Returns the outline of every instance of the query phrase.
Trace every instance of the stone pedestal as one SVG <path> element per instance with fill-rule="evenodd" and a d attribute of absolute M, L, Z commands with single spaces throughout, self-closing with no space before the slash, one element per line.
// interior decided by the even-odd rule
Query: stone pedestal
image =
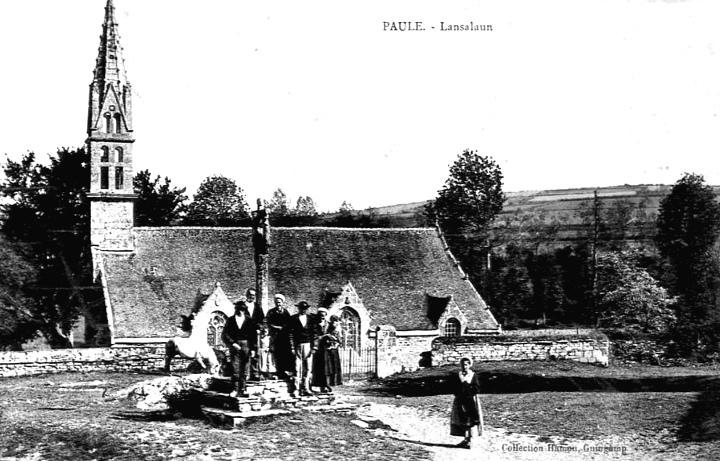
<path fill-rule="evenodd" d="M 208 390 L 201 392 L 201 402 L 203 413 L 214 423 L 227 427 L 237 427 L 241 425 L 249 418 L 272 415 L 288 414 L 299 410 L 332 411 L 348 411 L 354 409 L 355 405 L 340 405 L 335 403 L 335 395 L 331 393 L 317 393 L 310 396 L 293 397 L 289 391 L 292 387 L 291 380 L 273 380 L 249 381 L 246 386 L 247 396 L 229 397 L 232 390 L 232 383 L 230 378 L 222 377 L 215 377 Z"/>

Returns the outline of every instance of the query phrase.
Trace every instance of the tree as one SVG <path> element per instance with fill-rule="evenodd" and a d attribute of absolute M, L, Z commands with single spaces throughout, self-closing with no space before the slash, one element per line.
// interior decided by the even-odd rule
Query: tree
<path fill-rule="evenodd" d="M 310 196 L 301 197 L 297 198 L 296 207 L 292 210 L 292 216 L 295 222 L 294 225 L 299 226 L 309 226 L 317 224 L 318 218 L 318 214 L 314 200 Z"/>
<path fill-rule="evenodd" d="M 475 151 L 465 150 L 450 168 L 450 174 L 431 207 L 430 211 L 438 220 L 443 230 L 447 233 L 472 233 L 485 235 L 489 226 L 495 218 L 502 210 L 505 198 L 502 188 L 503 175 L 500 168 L 492 158 L 479 155 Z"/>
<path fill-rule="evenodd" d="M 704 178 L 700 175 L 686 173 L 673 187 L 669 195 L 661 201 L 657 223 L 656 243 L 661 255 L 665 258 L 669 269 L 668 283 L 672 294 L 677 296 L 678 327 L 676 331 L 676 340 L 683 342 L 686 352 L 707 346 L 716 349 L 720 330 L 720 310 L 718 304 L 718 295 L 720 291 L 720 272 L 715 246 L 720 228 L 720 205 L 717 201 L 712 187 L 704 184 Z"/>
<path fill-rule="evenodd" d="M 197 192 L 193 197 L 193 201 L 189 204 L 187 215 L 185 220 L 187 224 L 205 226 L 234 226 L 247 225 L 250 221 L 249 208 L 242 189 L 231 179 L 220 175 L 216 175 L 205 179 L 200 185 Z"/>
<path fill-rule="evenodd" d="M 339 209 L 339 213 L 342 214 L 351 214 L 354 210 L 353 205 L 346 201 L 343 201 Z"/>
<path fill-rule="evenodd" d="M 494 255 L 493 262 L 494 270 L 490 277 L 491 289 L 487 291 L 491 297 L 486 298 L 487 303 L 493 307 L 493 311 L 504 328 L 515 326 L 520 319 L 528 317 L 528 307 L 532 302 L 532 285 L 526 262 L 529 251 L 511 243 L 504 247 L 504 251 Z"/>
<path fill-rule="evenodd" d="M 80 314 L 84 314 L 90 323 L 104 321 L 104 313 L 101 290 L 92 285 L 92 265 L 90 249 L 90 209 L 87 193 L 89 189 L 89 156 L 83 148 L 72 150 L 66 148 L 58 150 L 56 156 L 50 156 L 50 166 L 45 166 L 36 162 L 34 153 L 25 154 L 19 163 L 8 159 L 3 168 L 6 179 L 2 185 L 4 196 L 9 200 L 2 208 L 5 214 L 1 229 L 10 241 L 24 243 L 31 258 L 30 262 L 37 270 L 36 283 L 26 289 L 27 296 L 33 299 L 32 314 L 37 328 L 54 348 L 71 346 L 70 335 L 73 326 Z"/>
<path fill-rule="evenodd" d="M 272 225 L 278 227 L 312 226 L 318 223 L 319 217 L 314 200 L 310 196 L 298 197 L 295 208 L 291 207 L 291 203 L 284 191 L 279 188 L 274 192 L 270 201 L 266 203 L 266 207 L 269 212 Z"/>
<path fill-rule="evenodd" d="M 435 200 L 427 204 L 425 208 L 429 220 L 436 221 L 444 232 L 448 245 L 471 277 L 481 289 L 483 296 L 491 299 L 492 295 L 488 291 L 491 286 L 490 275 L 492 251 L 490 227 L 493 221 L 502 210 L 505 198 L 502 188 L 503 176 L 499 166 L 492 158 L 479 155 L 474 151 L 464 150 L 450 168 L 449 176 Z"/>
<path fill-rule="evenodd" d="M 563 268 L 559 263 L 558 258 L 553 253 L 543 253 L 529 257 L 528 270 L 533 289 L 533 298 L 527 310 L 531 318 L 535 320 L 536 325 L 546 325 L 549 319 L 566 321 L 568 316 L 564 315 L 564 308 L 566 304 L 566 296 L 563 281 Z"/>
<path fill-rule="evenodd" d="M 179 189 L 172 187 L 170 179 L 165 177 L 163 184 L 159 175 L 152 181 L 149 169 L 136 173 L 134 180 L 134 187 L 138 197 L 135 203 L 135 226 L 168 226 L 179 221 L 187 207 L 184 202 L 189 198 L 185 194 L 186 188 Z"/>
<path fill-rule="evenodd" d="M 6 240 L 4 237 L 0 236 L 0 349 L 21 350 L 22 344 L 34 338 L 39 328 L 34 314 L 35 310 L 34 300 L 26 295 L 26 288 L 35 283 L 37 276 L 37 271 L 30 261 L 28 256 L 22 246 Z"/>
<path fill-rule="evenodd" d="M 266 203 L 266 208 L 271 217 L 282 218 L 289 216 L 291 213 L 291 207 L 289 199 L 283 190 L 279 188 L 274 192 L 270 201 Z"/>
<path fill-rule="evenodd" d="M 371 208 L 361 211 L 354 210 L 352 205 L 344 200 L 339 209 L 336 213 L 326 220 L 327 225 L 333 227 L 356 228 L 386 228 L 391 227 L 390 220 L 379 215 L 376 209 Z"/>
<path fill-rule="evenodd" d="M 299 197 L 296 203 L 296 206 L 293 211 L 293 215 L 300 216 L 309 217 L 316 216 L 318 213 L 316 209 L 316 205 L 314 201 L 311 197 L 308 196 L 304 197 Z"/>
<path fill-rule="evenodd" d="M 599 298 L 595 315 L 599 325 L 605 327 L 619 327 L 647 332 L 657 332 L 666 331 L 674 322 L 676 318 L 672 305 L 676 301 L 669 296 L 666 289 L 660 286 L 652 276 L 638 265 L 639 253 L 635 251 L 625 251 L 623 252 L 601 252 L 598 257 L 598 292 Z"/>

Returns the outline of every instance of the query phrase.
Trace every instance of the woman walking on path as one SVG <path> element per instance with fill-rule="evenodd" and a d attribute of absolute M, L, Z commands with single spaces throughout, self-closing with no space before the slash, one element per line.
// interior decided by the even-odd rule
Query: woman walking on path
<path fill-rule="evenodd" d="M 483 432 L 483 421 L 481 405 L 478 396 L 480 389 L 480 383 L 479 379 L 471 369 L 472 362 L 470 358 L 464 356 L 460 361 L 460 371 L 453 378 L 453 389 L 454 399 L 452 407 L 450 436 L 461 436 L 465 439 L 456 446 L 470 449 L 473 435 L 473 427 L 477 427 L 478 436 L 481 436 Z"/>

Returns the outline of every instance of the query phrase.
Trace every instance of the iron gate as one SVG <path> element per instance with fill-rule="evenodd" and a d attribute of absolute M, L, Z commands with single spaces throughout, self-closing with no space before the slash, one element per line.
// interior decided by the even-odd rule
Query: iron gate
<path fill-rule="evenodd" d="M 364 348 L 342 347 L 337 349 L 340 357 L 342 374 L 343 380 L 358 379 L 362 379 L 375 376 L 376 372 L 376 348 Z"/>

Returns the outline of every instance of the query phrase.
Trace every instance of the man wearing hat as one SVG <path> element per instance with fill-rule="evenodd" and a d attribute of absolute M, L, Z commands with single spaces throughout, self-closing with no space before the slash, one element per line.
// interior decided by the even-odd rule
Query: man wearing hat
<path fill-rule="evenodd" d="M 249 316 L 245 302 L 241 300 L 235 304 L 235 315 L 228 319 L 223 330 L 222 337 L 223 340 L 230 350 L 233 369 L 233 374 L 232 378 L 233 386 L 232 397 L 245 394 L 245 385 L 249 375 L 249 371 L 248 362 L 256 355 L 257 339 L 256 325 Z"/>
<path fill-rule="evenodd" d="M 264 329 L 265 316 L 261 307 L 256 301 L 256 291 L 252 288 L 248 288 L 246 291 L 244 300 L 248 311 L 248 315 L 254 323 L 258 332 L 258 351 L 255 357 L 250 360 L 250 373 L 251 379 L 259 379 L 265 370 L 267 368 L 263 362 L 266 361 L 266 355 L 264 350 L 262 350 L 262 335 L 261 333 Z"/>
<path fill-rule="evenodd" d="M 275 367 L 279 378 L 285 379 L 294 375 L 295 369 L 295 363 L 293 347 L 290 338 L 288 325 L 290 321 L 291 315 L 284 305 L 286 299 L 281 293 L 274 296 L 275 307 L 269 310 L 266 317 L 267 325 L 270 338 L 270 350 L 272 351 L 275 363 Z"/>
<path fill-rule="evenodd" d="M 296 306 L 298 309 L 298 313 L 292 316 L 289 324 L 291 343 L 293 345 L 295 353 L 295 366 L 296 370 L 295 379 L 295 388 L 300 390 L 301 395 L 308 395 L 312 394 L 309 383 L 312 355 L 317 347 L 318 327 L 317 323 L 313 317 L 308 314 L 309 304 L 304 301 L 300 301 Z"/>

